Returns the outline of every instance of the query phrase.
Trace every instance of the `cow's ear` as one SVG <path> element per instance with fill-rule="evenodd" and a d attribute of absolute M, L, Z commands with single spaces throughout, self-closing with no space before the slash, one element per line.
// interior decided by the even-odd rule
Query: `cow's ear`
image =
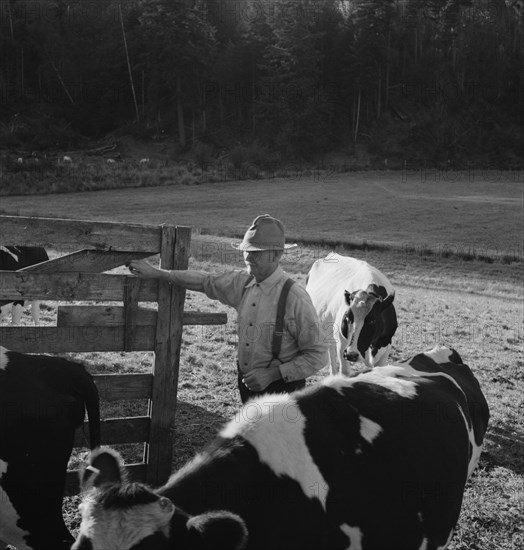
<path fill-rule="evenodd" d="M 449 361 L 456 364 L 463 364 L 463 361 L 459 353 L 454 349 L 450 349 L 451 353 L 449 357 Z"/>
<path fill-rule="evenodd" d="M 353 296 L 349 291 L 345 290 L 344 292 L 345 300 L 347 304 L 347 305 L 351 305 L 351 303 Z"/>
<path fill-rule="evenodd" d="M 247 529 L 242 519 L 238 516 L 232 513 L 225 511 L 216 511 L 207 513 L 192 517 L 187 523 L 188 535 L 188 547 L 197 550 L 241 550 L 246 547 L 247 539 Z"/>
<path fill-rule="evenodd" d="M 377 298 L 381 303 L 387 297 L 387 293 L 386 289 L 382 286 L 379 286 L 375 284 L 371 284 L 367 286 L 366 292 L 367 294 Z"/>
<path fill-rule="evenodd" d="M 375 284 L 370 284 L 366 289 L 366 293 L 380 299 L 384 298 L 382 297 L 379 291 L 379 287 Z"/>
<path fill-rule="evenodd" d="M 394 300 L 395 296 L 395 292 L 393 291 L 382 301 L 381 308 L 384 309 L 392 304 Z"/>
<path fill-rule="evenodd" d="M 91 453 L 88 463 L 80 473 L 80 484 L 83 492 L 93 487 L 99 487 L 105 484 L 120 484 L 125 477 L 125 473 L 121 457 L 115 450 L 107 447 L 101 447 Z"/>

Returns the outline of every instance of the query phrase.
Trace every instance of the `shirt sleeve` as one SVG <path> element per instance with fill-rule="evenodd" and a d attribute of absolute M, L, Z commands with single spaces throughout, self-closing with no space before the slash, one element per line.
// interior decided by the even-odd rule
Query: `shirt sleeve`
<path fill-rule="evenodd" d="M 286 324 L 286 328 L 290 336 L 295 339 L 298 349 L 298 354 L 291 360 L 280 365 L 280 370 L 282 378 L 285 382 L 289 382 L 306 378 L 314 374 L 329 364 L 328 347 L 324 341 L 316 311 L 306 290 L 295 283 L 289 295 L 294 298 L 291 304 L 291 317 Z"/>
<path fill-rule="evenodd" d="M 203 292 L 211 299 L 217 300 L 226 305 L 233 307 L 238 310 L 243 294 L 245 286 L 249 278 L 247 272 L 238 270 L 236 271 L 231 271 L 220 274 L 211 274 L 206 277 L 203 282 Z"/>

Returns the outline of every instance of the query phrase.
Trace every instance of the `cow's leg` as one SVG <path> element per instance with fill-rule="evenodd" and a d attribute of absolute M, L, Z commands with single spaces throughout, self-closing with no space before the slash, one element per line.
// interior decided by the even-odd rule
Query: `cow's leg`
<path fill-rule="evenodd" d="M 351 374 L 352 367 L 350 362 L 346 360 L 343 356 L 343 350 L 340 356 L 340 373 L 345 376 L 350 376 Z"/>
<path fill-rule="evenodd" d="M 329 354 L 329 358 L 330 362 L 329 366 L 330 374 L 331 375 L 337 374 L 339 370 L 339 366 L 338 356 L 339 358 L 337 347 L 333 345 L 330 345 L 328 350 Z"/>
<path fill-rule="evenodd" d="M 36 300 L 32 301 L 31 302 L 31 313 L 35 326 L 39 325 L 40 323 L 40 301 Z"/>
<path fill-rule="evenodd" d="M 391 350 L 391 344 L 387 344 L 389 345 L 379 349 L 374 357 L 371 353 L 371 350 L 368 350 L 370 361 L 370 366 L 384 366 L 388 363 L 389 354 Z"/>
<path fill-rule="evenodd" d="M 12 312 L 13 303 L 10 303 L 0 307 L 0 321 L 3 321 L 8 319 Z"/>
<path fill-rule="evenodd" d="M 345 343 L 339 342 L 337 344 L 337 357 L 338 373 L 346 376 L 350 376 L 350 371 L 351 369 L 348 361 L 344 357 Z"/>
<path fill-rule="evenodd" d="M 18 325 L 20 324 L 23 311 L 23 305 L 19 304 L 13 304 L 12 313 L 12 325 Z"/>

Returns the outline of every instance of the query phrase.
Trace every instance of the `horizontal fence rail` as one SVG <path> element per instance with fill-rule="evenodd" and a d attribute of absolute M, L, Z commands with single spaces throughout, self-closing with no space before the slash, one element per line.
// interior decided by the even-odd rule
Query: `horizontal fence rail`
<path fill-rule="evenodd" d="M 103 445 L 110 444 L 127 444 L 132 443 L 147 442 L 149 436 L 150 426 L 150 419 L 147 415 L 140 417 L 132 417 L 112 418 L 106 419 L 101 421 L 101 442 Z M 88 437 L 89 431 L 86 421 L 82 429 L 81 427 L 75 434 L 74 447 L 89 447 L 89 441 Z"/>
<path fill-rule="evenodd" d="M 150 398 L 151 392 L 153 375 L 149 373 L 134 373 L 130 374 L 98 374 L 93 376 L 100 395 L 100 399 L 109 402 L 123 400 L 137 400 Z"/>
<path fill-rule="evenodd" d="M 155 254 L 161 251 L 162 227 L 149 225 L 106 222 L 10 216 L 0 216 L 1 236 L 2 243 L 10 245 L 41 246 L 71 252 L 76 251 L 80 248 L 92 248 L 100 250 L 107 250 L 128 251 Z"/>
<path fill-rule="evenodd" d="M 45 262 L 33 265 L 18 270 L 24 273 L 34 271 L 41 273 L 46 272 L 74 272 L 99 273 L 110 270 L 125 264 L 134 259 L 141 259 L 152 255 L 149 253 L 144 253 L 113 251 L 109 251 L 91 250 L 87 249 L 51 259 Z"/>
<path fill-rule="evenodd" d="M 87 326 L 91 325 L 108 326 L 120 326 L 124 324 L 124 308 L 119 306 L 59 306 L 57 317 L 57 326 Z M 182 321 L 184 325 L 222 325 L 227 323 L 227 314 L 223 313 L 215 313 L 184 311 Z M 156 326 L 157 320 L 157 311 L 153 309 L 138 308 L 136 318 L 136 326 Z"/>
<path fill-rule="evenodd" d="M 127 275 L 119 275 L 90 273 L 73 273 L 69 272 L 56 274 L 28 272 L 26 273 L 18 272 L 0 271 L 1 280 L 0 291 L 0 300 L 44 300 L 67 301 L 123 301 Z M 158 283 L 152 280 L 140 280 L 138 300 L 144 302 L 157 301 Z"/>

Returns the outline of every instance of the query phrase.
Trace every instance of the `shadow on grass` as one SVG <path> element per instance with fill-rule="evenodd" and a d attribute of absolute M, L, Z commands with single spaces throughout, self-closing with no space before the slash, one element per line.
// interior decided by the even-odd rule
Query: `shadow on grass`
<path fill-rule="evenodd" d="M 226 422 L 226 418 L 220 414 L 211 412 L 205 408 L 185 402 L 179 400 L 177 407 L 173 440 L 173 468 L 178 469 L 183 465 L 199 451 L 203 449 L 216 435 Z"/>
<path fill-rule="evenodd" d="M 507 468 L 520 475 L 524 474 L 524 433 L 514 427 L 500 426 L 489 427 L 485 440 L 484 451 L 482 455 L 482 462 L 484 466 L 489 469 L 500 466 Z"/>

